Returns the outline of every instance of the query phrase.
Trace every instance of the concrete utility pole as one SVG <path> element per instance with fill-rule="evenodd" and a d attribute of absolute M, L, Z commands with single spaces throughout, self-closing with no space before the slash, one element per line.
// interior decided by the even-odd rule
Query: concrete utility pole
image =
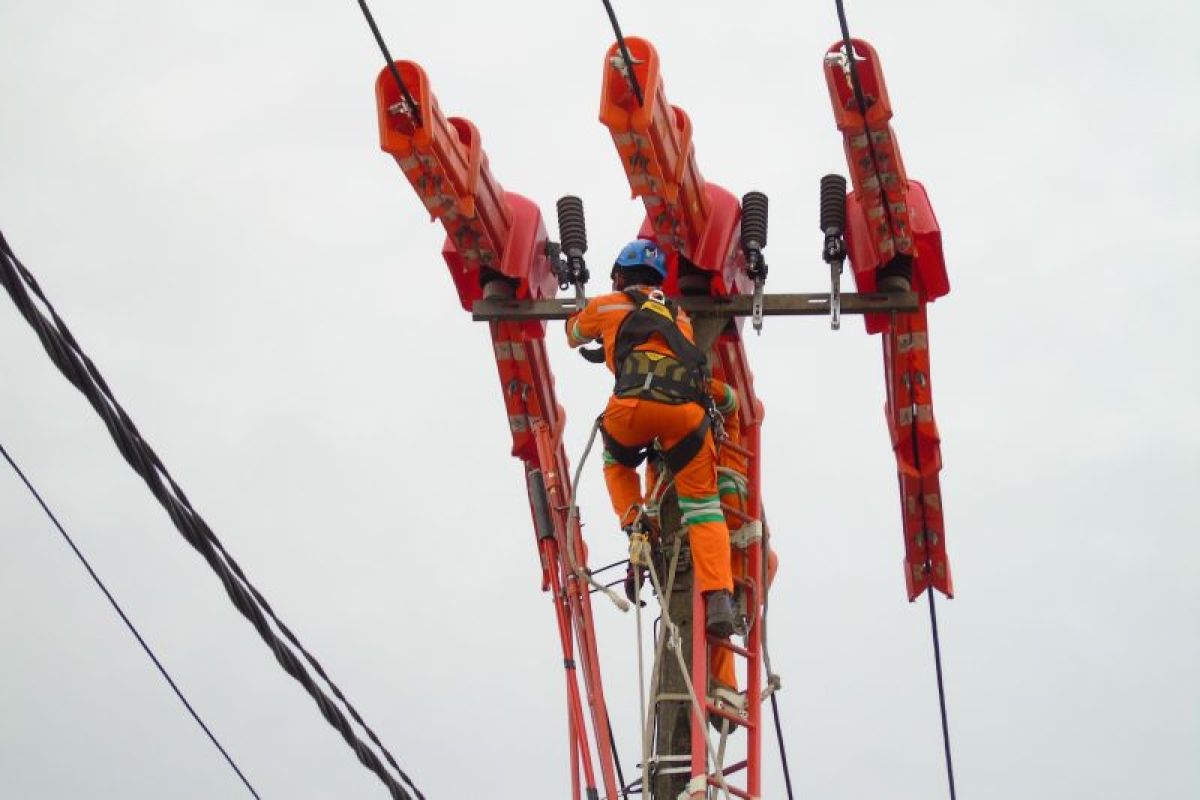
<path fill-rule="evenodd" d="M 652 800 L 675 800 L 685 789 L 690 778 L 691 724 L 693 713 L 688 689 L 675 655 L 664 648 L 656 691 L 651 698 L 654 708 L 655 727 L 654 738 L 655 753 L 658 759 L 652 772 L 649 796 Z M 691 671 L 692 611 L 693 570 L 686 532 L 682 526 L 675 492 L 673 487 L 663 500 L 660 511 L 662 530 L 661 558 L 655 560 L 665 592 L 671 586 L 669 596 L 658 600 L 665 605 L 671 620 L 678 626 L 687 668 Z M 670 555 L 674 550 L 677 536 L 682 540 L 673 583 L 670 574 Z M 655 638 L 667 635 L 665 628 L 660 622 Z"/>
<path fill-rule="evenodd" d="M 654 704 L 656 764 L 651 778 L 650 795 L 651 800 L 675 800 L 685 790 L 690 779 L 691 725 L 694 718 L 691 696 L 675 655 L 664 648 L 656 688 L 650 701 Z M 692 666 L 693 603 L 692 599 L 693 573 L 689 541 L 682 523 L 675 490 L 672 486 L 660 503 L 661 545 L 656 565 L 664 591 L 670 595 L 659 599 L 678 628 L 685 663 L 690 674 Z M 710 365 L 714 359 L 713 344 L 729 321 L 725 316 L 699 317 L 692 322 L 696 345 L 707 353 Z M 675 575 L 671 576 L 670 565 L 677 538 L 681 540 Z M 657 638 L 668 634 L 661 622 L 656 631 L 656 653 L 658 649 Z M 697 686 L 696 690 L 703 698 L 707 693 L 707 687 Z"/>

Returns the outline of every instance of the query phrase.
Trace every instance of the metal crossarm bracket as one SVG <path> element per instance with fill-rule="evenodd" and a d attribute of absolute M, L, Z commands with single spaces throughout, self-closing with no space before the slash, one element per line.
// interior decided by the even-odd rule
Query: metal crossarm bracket
<path fill-rule="evenodd" d="M 476 321 L 518 321 L 565 320 L 581 309 L 574 297 L 532 300 L 477 300 L 472 307 L 472 318 Z M 919 310 L 918 295 L 914 292 L 896 294 L 874 293 L 853 293 L 841 295 L 841 314 L 887 313 L 891 312 L 910 313 Z M 810 294 L 767 294 L 762 296 L 764 316 L 825 316 L 831 314 L 831 295 L 827 293 Z M 753 296 L 739 295 L 726 298 L 703 296 L 682 296 L 674 299 L 693 317 L 722 317 L 751 316 Z"/>

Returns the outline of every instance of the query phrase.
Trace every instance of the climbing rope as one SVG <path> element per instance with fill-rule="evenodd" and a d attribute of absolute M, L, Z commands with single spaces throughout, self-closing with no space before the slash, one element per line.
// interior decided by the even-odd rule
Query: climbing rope
<path fill-rule="evenodd" d="M 425 799 L 393 757 L 312 655 L 281 620 L 189 501 L 112 393 L 91 359 L 85 354 L 32 275 L 17 258 L 0 231 L 0 279 L 20 312 L 36 333 L 58 369 L 80 391 L 99 414 L 125 460 L 141 476 L 187 542 L 200 553 L 222 583 L 235 607 L 254 627 L 285 671 L 305 688 L 324 716 L 354 751 L 360 763 L 377 775 L 396 800 Z M 337 704 L 319 687 L 292 648 L 298 651 L 380 751 L 406 787 L 385 768 L 375 751 L 359 738 Z M 287 646 L 272 629 L 272 622 L 292 647 Z M 33 303 L 34 296 L 46 310 L 48 317 Z"/>
<path fill-rule="evenodd" d="M 576 497 L 583 467 L 591 451 L 602 421 L 602 416 L 597 418 L 592 428 L 584 450 L 574 471 L 566 524 L 566 541 L 569 566 L 573 573 L 588 584 L 593 590 L 605 594 L 623 613 L 630 609 L 630 603 L 615 593 L 610 586 L 599 583 L 587 569 L 577 559 L 575 549 L 575 522 L 578 515 Z"/>
<path fill-rule="evenodd" d="M 87 559 L 39 493 L 1 443 L 0 453 L 12 468 L 82 564 L 94 582 L 101 591 L 185 708 L 233 770 L 252 796 L 258 800 L 260 797 L 245 775 L 192 705 Z"/>

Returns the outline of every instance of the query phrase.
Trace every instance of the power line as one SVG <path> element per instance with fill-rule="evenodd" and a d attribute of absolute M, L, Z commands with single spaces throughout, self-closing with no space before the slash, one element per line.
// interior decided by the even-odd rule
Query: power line
<path fill-rule="evenodd" d="M 864 132 L 873 170 L 880 176 L 879 185 L 880 202 L 887 220 L 889 236 L 895 235 L 895 227 L 891 209 L 886 194 L 882 177 L 882 171 L 867 119 L 868 106 L 860 82 L 852 40 L 842 0 L 835 0 L 841 33 L 844 44 L 851 86 L 863 123 Z"/>
<path fill-rule="evenodd" d="M 390 72 L 396 82 L 415 122 L 419 127 L 422 123 L 420 110 L 402 78 L 387 47 L 383 37 L 365 0 L 358 0 L 358 4 L 385 59 Z"/>
<path fill-rule="evenodd" d="M 933 589 L 932 584 L 928 589 L 930 618 L 935 659 L 935 663 L 945 758 L 951 800 L 956 800 L 956 791 L 953 771 L 944 687 L 940 645 Z"/>
<path fill-rule="evenodd" d="M 956 788 L 954 779 L 940 646 L 933 587 L 928 586 L 929 607 L 945 761 L 950 795 L 951 800 L 956 800 Z M 865 135 L 873 167 L 877 174 L 882 174 L 867 120 L 868 108 L 858 75 L 855 54 L 844 7 L 843 0 L 834 0 L 842 38 L 844 44 L 851 86 L 859 112 L 862 117 Z M 887 219 L 890 235 L 894 235 L 895 229 L 890 206 L 881 179 L 879 183 L 880 201 Z M 920 450 L 918 445 L 915 413 L 911 430 L 911 446 L 915 466 L 920 470 Z M 932 569 L 932 561 L 927 554 L 926 569 Z M 926 532 L 926 550 L 928 555 L 929 537 Z M 913 403 L 910 384 L 909 405 Z M 923 528 L 925 508 L 922 504 Z"/>
<path fill-rule="evenodd" d="M 619 48 L 626 66 L 626 73 L 639 107 L 644 106 L 644 96 L 634 70 L 633 60 L 628 49 L 614 10 L 609 0 L 602 0 L 618 43 Z"/>
<path fill-rule="evenodd" d="M 280 619 L 189 501 L 112 393 L 91 359 L 85 354 L 32 275 L 17 258 L 0 231 L 0 279 L 22 315 L 33 328 L 58 369 L 82 393 L 103 420 L 121 454 L 146 483 L 188 543 L 199 552 L 223 584 L 234 606 L 253 626 L 272 651 L 282 668 L 305 688 L 327 720 L 354 751 L 359 761 L 385 784 L 395 800 L 411 800 L 410 790 L 420 800 L 425 798 L 311 654 Z M 359 738 L 337 704 L 319 686 L 292 649 L 277 637 L 271 622 L 322 679 L 408 787 L 401 785 L 382 763 L 375 751 Z M 49 318 L 32 302 L 31 291 L 49 313 Z"/>
<path fill-rule="evenodd" d="M 207 736 L 254 798 L 261 800 L 259 795 L 242 771 L 189 701 L 169 673 L 73 540 L 27 477 L 0 442 L 0 452 L 13 469 L 59 532 L 132 634 L 191 716 Z"/>

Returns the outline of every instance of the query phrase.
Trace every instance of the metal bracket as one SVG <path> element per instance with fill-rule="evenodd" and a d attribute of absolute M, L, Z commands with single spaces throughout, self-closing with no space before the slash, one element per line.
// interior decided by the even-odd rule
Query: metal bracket
<path fill-rule="evenodd" d="M 549 299 L 509 299 L 479 300 L 472 306 L 473 321 L 541 321 L 565 320 L 582 309 L 584 305 L 576 298 L 553 298 Z M 902 293 L 848 293 L 839 295 L 839 314 L 908 313 L 919 311 L 919 299 L 916 292 Z M 832 294 L 763 294 L 762 299 L 762 315 L 767 316 L 823 316 L 832 314 L 833 300 Z M 753 297 L 747 294 L 727 297 L 683 296 L 674 299 L 693 317 L 726 318 L 753 316 Z"/>

